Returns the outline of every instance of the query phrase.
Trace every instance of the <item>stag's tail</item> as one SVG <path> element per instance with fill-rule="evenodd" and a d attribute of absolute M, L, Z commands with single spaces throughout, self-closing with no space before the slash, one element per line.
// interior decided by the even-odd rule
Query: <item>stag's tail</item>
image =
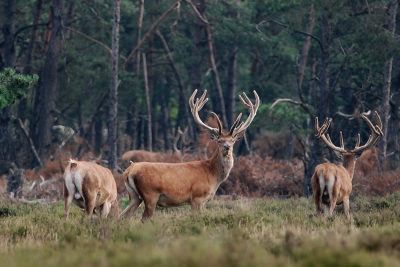
<path fill-rule="evenodd" d="M 333 173 L 332 170 L 327 169 L 323 169 L 318 175 L 319 179 L 319 183 L 321 192 L 321 199 L 323 204 L 329 204 L 331 199 L 332 199 L 332 195 L 335 178 Z"/>
<path fill-rule="evenodd" d="M 77 172 L 78 161 L 71 159 L 69 161 L 69 171 L 67 167 L 65 174 L 65 180 L 68 181 L 70 180 L 74 185 L 76 189 L 76 192 L 74 197 L 75 199 L 79 199 L 82 198 L 81 186 L 77 186 L 76 182 L 76 178 Z"/>

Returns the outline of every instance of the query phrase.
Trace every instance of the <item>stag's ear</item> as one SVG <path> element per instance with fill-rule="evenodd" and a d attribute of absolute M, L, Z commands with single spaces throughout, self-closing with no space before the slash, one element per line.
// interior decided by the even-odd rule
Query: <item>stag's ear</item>
<path fill-rule="evenodd" d="M 245 133 L 245 131 L 243 131 L 239 133 L 234 137 L 235 141 L 237 141 L 241 139 L 241 137 L 242 139 Z"/>
<path fill-rule="evenodd" d="M 342 160 L 343 160 L 343 156 L 342 153 L 334 150 L 333 151 L 338 158 Z"/>
<path fill-rule="evenodd" d="M 218 136 L 214 133 L 210 131 L 205 130 L 208 136 L 211 140 L 218 141 L 219 136 Z"/>

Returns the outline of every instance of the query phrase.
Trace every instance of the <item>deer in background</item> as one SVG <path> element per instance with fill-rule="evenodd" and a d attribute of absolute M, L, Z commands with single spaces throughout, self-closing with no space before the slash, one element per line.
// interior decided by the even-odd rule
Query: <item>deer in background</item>
<path fill-rule="evenodd" d="M 94 212 L 99 214 L 101 218 L 106 218 L 110 212 L 116 217 L 118 216 L 117 189 L 115 180 L 110 170 L 95 163 L 90 162 L 70 160 L 70 161 L 64 172 L 64 190 L 65 212 L 65 220 L 67 220 L 72 202 L 80 208 L 84 210 L 85 214 L 90 216 Z"/>
<path fill-rule="evenodd" d="M 156 152 L 152 152 L 144 150 L 132 150 L 125 152 L 122 156 L 122 160 L 127 168 L 131 162 L 177 162 L 182 161 L 182 152 L 176 147 L 181 135 L 183 139 L 187 132 L 188 127 L 186 127 L 185 131 L 181 131 L 180 127 L 178 127 L 177 133 L 174 137 L 173 146 L 175 152 L 169 151 L 166 153 Z"/>
<path fill-rule="evenodd" d="M 311 184 L 313 191 L 315 203 L 317 211 L 322 213 L 322 204 L 324 204 L 324 214 L 331 216 L 335 206 L 343 203 L 345 215 L 348 220 L 350 219 L 349 210 L 349 196 L 352 190 L 352 180 L 354 175 L 354 171 L 357 158 L 366 150 L 375 144 L 378 138 L 383 135 L 382 130 L 382 122 L 377 112 L 375 112 L 377 117 L 379 126 L 378 125 L 374 126 L 368 118 L 364 116 L 361 117 L 367 122 L 373 132 L 364 146 L 360 146 L 360 134 L 358 134 L 358 139 L 355 148 L 349 151 L 345 149 L 342 136 L 342 132 L 340 132 L 340 147 L 335 146 L 328 135 L 324 136 L 330 125 L 331 121 L 326 118 L 325 121 L 321 127 L 319 127 L 318 118 L 315 119 L 315 125 L 316 137 L 321 139 L 328 147 L 334 151 L 337 156 L 343 160 L 343 165 L 338 165 L 331 163 L 324 163 L 315 167 L 315 171 L 311 179 Z"/>
<path fill-rule="evenodd" d="M 185 162 L 186 163 L 150 163 L 146 162 L 136 163 L 132 163 L 126 170 L 123 175 L 125 184 L 129 194 L 130 203 L 128 207 L 121 213 L 120 218 L 131 217 L 143 201 L 145 205 L 142 221 L 144 221 L 152 216 L 157 205 L 163 207 L 175 207 L 190 203 L 192 210 L 202 210 L 205 203 L 213 198 L 220 184 L 227 179 L 234 162 L 232 151 L 234 143 L 241 138 L 255 117 L 260 102 L 257 94 L 254 90 L 255 98 L 255 104 L 253 105 L 249 98 L 244 94 L 245 101 L 240 95 L 240 100 L 250 112 L 249 116 L 245 122 L 240 122 L 242 114 L 239 115 L 228 132 L 222 131 L 222 125 L 217 115 L 213 111 L 212 114 L 216 117 L 218 124 L 218 128 L 213 128 L 203 123 L 198 113 L 209 99 L 205 99 L 206 89 L 200 99 L 194 100 L 197 90 L 195 90 L 189 100 L 191 111 L 195 121 L 200 127 L 204 129 L 210 139 L 217 142 L 218 146 L 214 154 L 209 160 Z"/>

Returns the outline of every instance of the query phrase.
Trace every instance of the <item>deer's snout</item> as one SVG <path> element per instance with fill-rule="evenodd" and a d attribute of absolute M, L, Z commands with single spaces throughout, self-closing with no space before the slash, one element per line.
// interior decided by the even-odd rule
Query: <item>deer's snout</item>
<path fill-rule="evenodd" d="M 225 144 L 227 145 L 224 145 L 224 149 L 226 150 L 230 150 L 230 146 L 231 147 L 229 144 Z"/>

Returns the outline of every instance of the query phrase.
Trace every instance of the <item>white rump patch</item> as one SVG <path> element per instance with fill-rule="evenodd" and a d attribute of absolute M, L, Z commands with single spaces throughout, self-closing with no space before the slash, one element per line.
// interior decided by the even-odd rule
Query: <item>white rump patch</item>
<path fill-rule="evenodd" d="M 80 199 L 81 197 L 80 193 L 76 192 L 78 193 L 75 193 L 75 197 L 74 195 L 75 199 Z"/>
<path fill-rule="evenodd" d="M 334 174 L 330 170 L 328 183 L 327 185 L 329 194 L 330 203 L 332 201 L 333 189 L 334 184 L 335 180 Z"/>
<path fill-rule="evenodd" d="M 323 173 L 322 171 L 320 177 L 319 175 L 319 180 L 320 188 L 321 192 L 324 192 L 325 184 L 326 186 L 325 178 Z"/>
<path fill-rule="evenodd" d="M 80 169 L 77 169 L 76 173 L 75 171 L 74 182 L 74 183 L 78 192 L 77 193 L 81 195 L 79 196 L 83 198 L 82 189 L 83 178 L 81 174 Z M 75 197 L 76 199 L 76 194 Z"/>

